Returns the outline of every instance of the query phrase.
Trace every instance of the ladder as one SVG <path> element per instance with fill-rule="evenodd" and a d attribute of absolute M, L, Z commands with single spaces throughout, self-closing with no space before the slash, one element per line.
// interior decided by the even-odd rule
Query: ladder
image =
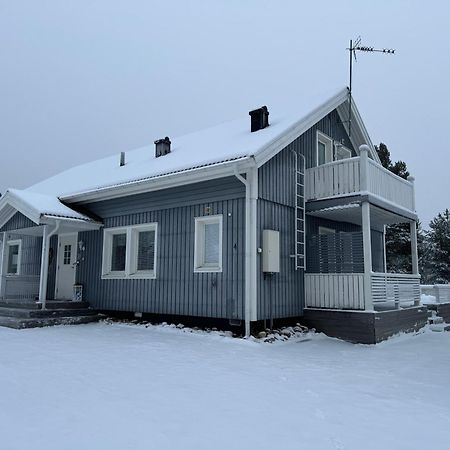
<path fill-rule="evenodd" d="M 305 168 L 305 158 L 302 154 L 298 155 L 295 151 L 295 228 L 294 226 L 295 234 L 295 270 L 306 269 L 305 232 L 305 174 L 304 176 Z"/>

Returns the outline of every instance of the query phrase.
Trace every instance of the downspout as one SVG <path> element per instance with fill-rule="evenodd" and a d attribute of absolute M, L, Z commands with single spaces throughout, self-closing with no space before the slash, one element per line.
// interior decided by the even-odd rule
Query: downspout
<path fill-rule="evenodd" d="M 40 278 L 39 301 L 42 305 L 42 309 L 45 310 L 46 308 L 47 287 L 48 275 L 48 264 L 49 254 L 50 238 L 58 232 L 60 227 L 60 220 L 56 220 L 56 224 L 54 229 L 48 234 L 48 225 L 44 225 L 44 230 L 42 248 L 41 265 Z"/>
<path fill-rule="evenodd" d="M 238 180 L 244 184 L 246 189 L 245 204 L 245 294 L 244 305 L 245 327 L 245 336 L 250 337 L 250 323 L 252 319 L 256 320 L 256 271 L 257 263 L 256 259 L 257 255 L 256 248 L 256 221 L 257 179 L 256 167 L 251 169 L 246 172 L 246 179 L 241 175 L 235 166 L 234 174 Z"/>

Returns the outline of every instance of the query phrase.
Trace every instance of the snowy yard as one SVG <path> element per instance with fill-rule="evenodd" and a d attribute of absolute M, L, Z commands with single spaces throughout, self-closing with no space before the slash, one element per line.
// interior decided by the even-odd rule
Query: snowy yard
<path fill-rule="evenodd" d="M 18 331 L 0 328 L 0 449 L 5 450 L 43 449 L 47 450 L 154 449 L 342 449 L 407 449 L 446 448 L 450 445 L 450 333 L 425 332 L 415 336 L 401 336 L 376 346 L 353 345 L 319 335 L 272 344 L 234 339 L 216 334 L 194 334 L 167 327 L 149 327 L 105 323 Z"/>

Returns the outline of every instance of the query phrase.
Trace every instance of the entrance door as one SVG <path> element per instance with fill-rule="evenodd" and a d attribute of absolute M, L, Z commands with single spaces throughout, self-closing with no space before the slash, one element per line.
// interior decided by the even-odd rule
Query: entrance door
<path fill-rule="evenodd" d="M 72 300 L 73 296 L 73 286 L 75 281 L 77 250 L 77 234 L 64 235 L 60 235 L 57 256 L 57 262 L 56 285 L 55 298 L 59 300 Z"/>

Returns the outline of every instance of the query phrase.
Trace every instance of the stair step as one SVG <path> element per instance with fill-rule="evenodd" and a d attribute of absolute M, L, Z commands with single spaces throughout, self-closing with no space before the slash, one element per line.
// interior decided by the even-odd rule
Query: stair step
<path fill-rule="evenodd" d="M 40 309 L 42 305 L 36 302 L 27 301 L 27 302 L 11 300 L 3 300 L 1 301 L 0 302 L 0 308 L 10 308 L 29 309 L 27 310 L 34 309 Z"/>
<path fill-rule="evenodd" d="M 0 317 L 32 318 L 60 317 L 69 317 L 95 315 L 96 313 L 95 311 L 88 308 L 80 309 L 48 309 L 44 310 L 40 309 L 9 308 L 4 307 L 0 307 Z"/>
<path fill-rule="evenodd" d="M 85 309 L 89 307 L 89 303 L 83 301 L 79 302 L 71 301 L 65 301 L 53 300 L 51 301 L 47 301 L 46 304 L 46 309 Z"/>
<path fill-rule="evenodd" d="M 57 317 L 35 318 L 26 318 L 8 317 L 0 316 L 0 326 L 16 329 L 20 329 L 61 325 L 68 325 L 83 324 L 97 321 L 103 319 L 105 316 L 98 314 L 92 315 L 85 315 L 70 317 Z"/>

